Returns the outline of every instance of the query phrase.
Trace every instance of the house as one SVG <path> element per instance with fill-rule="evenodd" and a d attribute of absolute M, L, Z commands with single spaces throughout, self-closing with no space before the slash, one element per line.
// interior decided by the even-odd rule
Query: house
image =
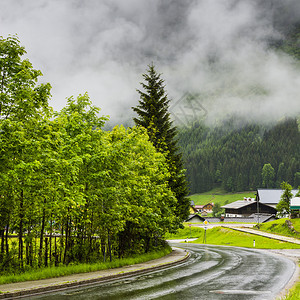
<path fill-rule="evenodd" d="M 261 203 L 272 207 L 275 208 L 279 202 L 282 194 L 283 194 L 283 190 L 281 189 L 257 189 L 256 200 L 257 200 Z M 294 197 L 295 197 L 298 191 L 297 190 L 293 190 L 291 191 Z"/>
<path fill-rule="evenodd" d="M 214 203 L 208 203 L 204 205 L 195 205 L 195 207 L 198 213 L 202 213 L 204 212 L 208 213 L 212 213 L 212 208 L 213 210 Z"/>
<path fill-rule="evenodd" d="M 190 202 L 190 210 L 189 208 L 190 215 L 195 214 L 199 211 L 195 208 L 195 206 L 194 202 L 192 199 Z"/>
<path fill-rule="evenodd" d="M 185 222 L 193 223 L 204 222 L 205 220 L 204 218 L 196 214 L 192 215 L 191 214 Z"/>
<path fill-rule="evenodd" d="M 208 213 L 212 213 L 213 207 L 214 207 L 214 203 L 208 203 L 204 205 L 202 209 L 202 210 L 207 212 Z"/>
<path fill-rule="evenodd" d="M 277 211 L 276 209 L 271 206 L 258 202 L 252 199 L 250 200 L 246 199 L 248 200 L 239 200 L 220 207 L 225 209 L 225 218 L 232 217 L 248 217 L 253 214 L 256 213 L 261 213 L 271 215 L 276 215 Z"/>

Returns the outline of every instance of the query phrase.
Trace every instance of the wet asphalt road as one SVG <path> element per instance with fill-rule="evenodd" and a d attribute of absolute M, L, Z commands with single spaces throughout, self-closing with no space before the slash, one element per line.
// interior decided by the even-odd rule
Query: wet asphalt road
<path fill-rule="evenodd" d="M 282 290 L 293 274 L 295 269 L 295 264 L 286 258 L 261 251 L 241 248 L 199 245 L 195 244 L 174 244 L 171 246 L 176 246 L 188 249 L 191 253 L 191 258 L 186 262 L 180 265 L 171 268 L 129 278 L 107 283 L 103 283 L 79 289 L 72 289 L 32 298 L 30 299 L 53 299 L 57 300 L 64 299 L 107 299 L 111 300 L 144 299 L 184 300 L 187 299 L 224 300 L 229 299 L 231 300 L 274 299 L 278 293 Z"/>

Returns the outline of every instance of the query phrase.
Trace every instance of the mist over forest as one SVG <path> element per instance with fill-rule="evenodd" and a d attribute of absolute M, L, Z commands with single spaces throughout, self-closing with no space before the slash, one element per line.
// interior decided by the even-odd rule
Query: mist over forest
<path fill-rule="evenodd" d="M 43 80 L 52 84 L 52 99 L 50 103 L 57 111 L 66 104 L 67 97 L 88 92 L 94 104 L 102 109 L 102 114 L 111 116 L 112 123 L 127 122 L 133 114 L 131 109 L 138 101 L 137 89 L 148 64 L 152 62 L 157 66 L 157 70 L 163 74 L 169 96 L 172 100 L 172 114 L 178 126 L 182 120 L 180 113 L 195 115 L 197 120 L 203 117 L 203 107 L 207 113 L 205 117 L 206 122 L 212 124 L 233 114 L 262 123 L 278 120 L 284 116 L 296 117 L 299 113 L 299 93 L 300 81 L 299 64 L 293 56 L 281 50 L 288 35 L 299 25 L 300 15 L 300 3 L 296 0 L 283 1 L 277 0 L 259 0 L 183 1 L 177 0 L 157 1 L 136 0 L 120 1 L 78 1 L 14 0 L 8 1 L 0 0 L 1 8 L 0 16 L 1 28 L 1 35 L 16 34 L 27 49 L 29 59 L 35 67 L 43 71 Z M 191 101 L 184 103 L 187 93 L 196 99 L 191 108 Z M 193 112 L 194 106 L 199 114 Z"/>

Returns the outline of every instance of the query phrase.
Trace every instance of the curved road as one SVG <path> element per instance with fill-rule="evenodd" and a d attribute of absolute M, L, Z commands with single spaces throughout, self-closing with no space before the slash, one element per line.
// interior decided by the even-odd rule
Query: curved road
<path fill-rule="evenodd" d="M 79 289 L 72 289 L 32 298 L 30 299 L 53 299 L 57 300 L 64 299 L 107 299 L 111 300 L 142 299 L 158 299 L 171 300 L 178 299 L 182 300 L 189 299 L 214 299 L 231 300 L 274 299 L 278 293 L 282 290 L 293 274 L 295 269 L 295 264 L 286 258 L 262 251 L 242 248 L 211 246 L 192 244 L 171 244 L 175 246 L 188 249 L 191 253 L 191 258 L 183 264 L 171 268 L 133 277 L 95 285 Z"/>

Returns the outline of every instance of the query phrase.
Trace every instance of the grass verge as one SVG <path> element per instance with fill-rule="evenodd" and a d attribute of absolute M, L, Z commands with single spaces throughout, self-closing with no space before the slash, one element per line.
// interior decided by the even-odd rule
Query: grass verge
<path fill-rule="evenodd" d="M 207 230 L 206 237 L 206 242 L 207 244 L 232 246 L 252 248 L 267 249 L 300 249 L 300 245 L 286 242 L 279 241 L 264 237 L 237 231 L 226 228 L 220 227 L 215 227 L 215 228 Z M 202 235 L 195 241 L 192 243 L 203 243 L 204 229 Z M 254 244 L 254 239 L 255 241 L 255 247 Z"/>
<path fill-rule="evenodd" d="M 300 238 L 300 219 L 293 219 L 284 218 L 261 224 L 259 230 L 266 232 L 282 235 L 287 236 L 298 238 Z M 292 229 L 288 226 L 286 222 L 288 220 L 289 220 L 294 228 Z"/>
<path fill-rule="evenodd" d="M 64 276 L 73 274 L 82 273 L 92 272 L 96 271 L 109 269 L 116 268 L 128 265 L 132 265 L 148 261 L 162 257 L 170 253 L 172 250 L 169 246 L 164 249 L 156 252 L 152 252 L 145 254 L 137 255 L 133 257 L 113 260 L 112 262 L 105 262 L 90 264 L 81 264 L 65 266 L 55 267 L 51 267 L 40 269 L 31 270 L 21 274 L 12 274 L 4 276 L 0 276 L 0 284 L 4 284 L 20 282 L 52 278 Z"/>
<path fill-rule="evenodd" d="M 264 237 L 237 231 L 226 228 L 220 227 L 215 227 L 206 231 L 206 244 L 234 246 L 251 248 L 270 249 L 300 249 L 300 245 L 279 241 Z M 170 234 L 165 237 L 168 239 L 178 239 L 199 238 L 192 243 L 203 243 L 204 233 L 204 229 L 197 227 L 185 227 L 184 229 L 180 229 L 176 234 Z M 255 248 L 253 242 L 255 239 Z"/>
<path fill-rule="evenodd" d="M 195 226 L 190 227 L 186 226 L 182 229 L 180 229 L 174 234 L 167 233 L 165 237 L 167 240 L 174 239 L 183 239 L 192 238 L 196 238 L 200 237 L 203 233 L 203 229 L 199 227 L 193 227 Z"/>

